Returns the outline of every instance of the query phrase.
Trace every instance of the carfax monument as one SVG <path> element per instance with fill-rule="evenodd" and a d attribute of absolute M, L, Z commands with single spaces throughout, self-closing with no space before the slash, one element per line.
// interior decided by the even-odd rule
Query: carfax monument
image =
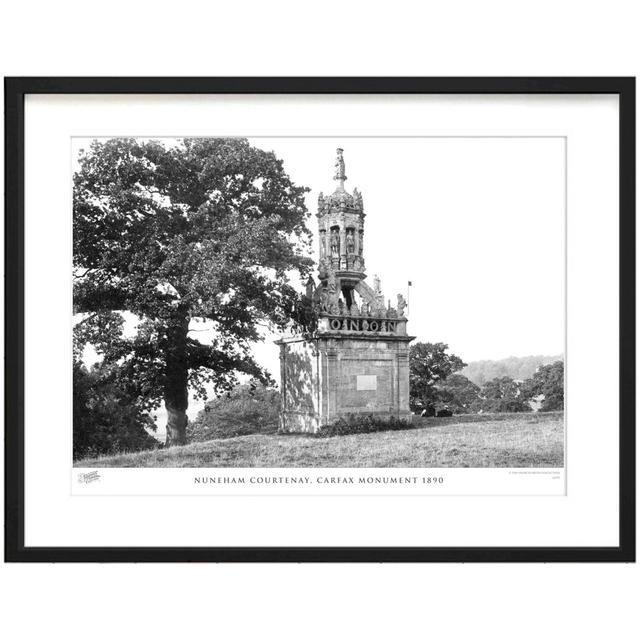
<path fill-rule="evenodd" d="M 315 432 L 339 418 L 355 414 L 410 421 L 409 398 L 409 344 L 413 337 L 407 335 L 406 303 L 402 295 L 398 295 L 396 308 L 385 302 L 379 278 L 375 275 L 373 287 L 367 285 L 364 255 L 364 212 L 362 196 L 355 188 L 352 195 L 345 190 L 344 183 L 346 179 L 342 148 L 338 149 L 334 180 L 338 181 L 335 191 L 326 197 L 320 192 L 318 200 L 319 254 L 319 285 L 310 279 L 306 294 L 318 320 L 309 337 L 284 338 L 279 340 L 281 369 L 281 408 L 280 429 L 286 432 Z"/>

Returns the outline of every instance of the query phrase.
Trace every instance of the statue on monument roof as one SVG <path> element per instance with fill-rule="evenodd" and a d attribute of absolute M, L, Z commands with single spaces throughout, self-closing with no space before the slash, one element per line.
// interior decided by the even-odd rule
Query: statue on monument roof
<path fill-rule="evenodd" d="M 398 317 L 402 318 L 406 316 L 404 314 L 404 310 L 407 306 L 407 303 L 403 295 L 401 294 L 397 294 L 397 309 Z"/>
<path fill-rule="evenodd" d="M 335 151 L 337 152 L 337 156 L 335 164 L 336 170 L 334 177 L 334 179 L 340 181 L 342 184 L 347 178 L 345 174 L 345 164 L 343 156 L 343 148 L 339 148 Z"/>
<path fill-rule="evenodd" d="M 382 294 L 381 283 L 380 277 L 376 274 L 375 274 L 373 279 L 374 283 L 374 292 L 377 296 L 378 295 Z"/>

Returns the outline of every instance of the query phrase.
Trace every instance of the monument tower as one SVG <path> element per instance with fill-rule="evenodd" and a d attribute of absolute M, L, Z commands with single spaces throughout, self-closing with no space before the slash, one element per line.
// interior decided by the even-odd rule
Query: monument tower
<path fill-rule="evenodd" d="M 406 301 L 398 294 L 396 307 L 389 300 L 386 305 L 379 278 L 375 275 L 372 288 L 366 281 L 364 250 L 364 228 L 365 216 L 362 196 L 356 188 L 351 195 L 343 186 L 347 179 L 342 149 L 337 149 L 334 179 L 337 183 L 335 191 L 326 197 L 321 193 L 318 198 L 319 264 L 318 270 L 319 284 L 311 280 L 307 288 L 308 303 L 314 309 L 317 320 L 309 337 L 279 339 L 281 370 L 281 430 L 316 432 L 340 418 L 352 415 L 372 415 L 376 418 L 410 420 L 409 399 L 409 344 L 413 337 L 407 335 Z"/>

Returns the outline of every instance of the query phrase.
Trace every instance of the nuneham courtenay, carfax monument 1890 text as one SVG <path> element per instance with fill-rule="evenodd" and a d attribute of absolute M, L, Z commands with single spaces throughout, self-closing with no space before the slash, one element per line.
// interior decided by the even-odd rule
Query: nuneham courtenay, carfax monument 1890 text
<path fill-rule="evenodd" d="M 310 279 L 307 288 L 307 295 L 317 315 L 317 323 L 310 337 L 279 339 L 281 371 L 281 430 L 287 432 L 316 432 L 340 418 L 356 414 L 410 421 L 409 398 L 409 344 L 413 337 L 407 335 L 406 303 L 402 295 L 397 295 L 397 306 L 386 305 L 379 278 L 374 276 L 373 288 L 366 281 L 364 253 L 364 212 L 362 196 L 355 188 L 352 195 L 345 190 L 345 166 L 342 149 L 338 149 L 335 176 L 337 187 L 333 193 L 325 197 L 321 192 L 318 199 L 319 255 L 319 285 Z"/>

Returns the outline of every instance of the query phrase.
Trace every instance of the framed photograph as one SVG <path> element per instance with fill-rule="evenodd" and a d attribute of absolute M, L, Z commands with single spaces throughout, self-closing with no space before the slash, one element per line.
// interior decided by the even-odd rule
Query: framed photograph
<path fill-rule="evenodd" d="M 6 254 L 6 561 L 191 562 L 544 562 L 635 561 L 635 78 L 341 78 L 5 78 Z"/>

